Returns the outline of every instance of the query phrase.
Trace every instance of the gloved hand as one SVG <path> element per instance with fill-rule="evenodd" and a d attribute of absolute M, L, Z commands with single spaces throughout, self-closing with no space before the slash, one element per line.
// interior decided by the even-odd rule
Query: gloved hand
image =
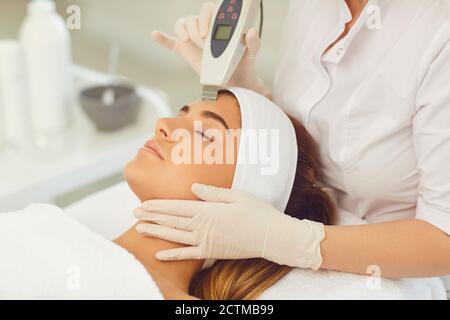
<path fill-rule="evenodd" d="M 178 54 L 189 63 L 196 73 L 200 75 L 203 51 L 205 39 L 207 38 L 209 29 L 213 19 L 215 4 L 208 2 L 203 4 L 201 9 L 200 16 L 193 15 L 178 20 L 175 25 L 175 32 L 177 39 L 158 31 L 152 33 L 153 38 L 160 44 Z M 243 57 L 241 62 L 237 68 L 228 85 L 242 87 L 255 91 L 270 98 L 271 92 L 257 75 L 256 61 L 261 45 L 259 35 L 257 30 L 253 28 L 246 35 L 246 41 L 247 49 Z"/>
<path fill-rule="evenodd" d="M 201 259 L 219 259 L 223 260 L 234 259 L 264 258 L 278 264 L 301 268 L 319 269 L 322 263 L 320 248 L 320 243 L 325 237 L 323 224 L 304 220 L 299 220 L 286 215 L 265 202 L 245 193 L 196 184 L 192 188 L 192 192 L 199 198 L 207 202 L 195 201 L 175 201 L 155 200 L 144 203 L 142 208 L 136 210 L 135 215 L 138 219 L 151 222 L 156 224 L 140 223 L 137 227 L 138 232 L 144 235 L 158 238 L 190 246 L 185 248 L 175 249 L 160 252 L 155 256 L 162 261 Z"/>

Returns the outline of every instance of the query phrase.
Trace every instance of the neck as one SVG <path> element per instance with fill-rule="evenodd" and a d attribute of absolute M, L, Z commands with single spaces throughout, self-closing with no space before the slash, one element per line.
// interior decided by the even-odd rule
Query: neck
<path fill-rule="evenodd" d="M 152 276 L 158 284 L 163 281 L 168 283 L 187 294 L 189 286 L 195 275 L 199 272 L 204 261 L 203 260 L 168 262 L 163 262 L 156 259 L 155 254 L 160 251 L 169 249 L 180 248 L 184 246 L 159 239 L 142 236 L 138 233 L 134 226 L 117 239 L 115 243 L 124 248 L 135 256 Z"/>
<path fill-rule="evenodd" d="M 368 2 L 368 0 L 346 0 L 346 2 L 351 12 L 353 17 L 355 18 L 359 17 L 361 13 L 366 6 Z"/>

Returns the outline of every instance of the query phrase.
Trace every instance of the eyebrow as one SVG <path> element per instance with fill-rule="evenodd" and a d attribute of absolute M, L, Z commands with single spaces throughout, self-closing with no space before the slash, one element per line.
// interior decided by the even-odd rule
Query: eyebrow
<path fill-rule="evenodd" d="M 189 113 L 190 109 L 190 107 L 186 105 L 184 106 L 180 109 L 180 112 Z"/>
<path fill-rule="evenodd" d="M 204 117 L 209 118 L 215 120 L 219 122 L 228 130 L 229 128 L 229 126 L 222 116 L 210 111 L 204 111 L 200 114 Z M 190 111 L 190 107 L 186 105 L 181 108 L 180 112 L 189 113 Z"/>

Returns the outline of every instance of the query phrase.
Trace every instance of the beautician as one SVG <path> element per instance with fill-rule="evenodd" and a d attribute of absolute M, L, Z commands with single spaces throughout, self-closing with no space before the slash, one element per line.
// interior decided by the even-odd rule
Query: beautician
<path fill-rule="evenodd" d="M 272 99 L 288 113 L 301 121 L 320 145 L 324 176 L 318 185 L 334 196 L 340 222 L 338 226 L 326 226 L 293 219 L 276 210 L 272 206 L 241 192 L 194 184 L 192 190 L 202 201 L 194 202 L 172 201 L 150 201 L 143 205 L 148 214 L 139 218 L 156 222 L 158 226 L 142 225 L 141 233 L 188 245 L 183 248 L 159 253 L 157 257 L 162 260 L 263 258 L 284 265 L 302 268 L 332 270 L 360 274 L 378 270 L 382 277 L 428 277 L 450 275 L 450 0 L 375 1 L 352 0 L 299 0 L 291 2 L 283 36 L 282 55 L 274 81 L 274 91 L 270 91 L 257 76 L 256 59 L 261 43 L 256 29 L 246 35 L 247 52 L 230 84 L 251 89 Z M 202 48 L 210 24 L 213 6 L 205 3 L 199 17 L 193 16 L 179 20 L 176 25 L 176 39 L 159 32 L 152 33 L 156 41 L 180 54 L 199 73 Z M 185 219 L 191 215 L 200 227 L 192 232 L 173 228 L 176 220 Z M 353 226 L 352 221 L 366 221 Z"/>

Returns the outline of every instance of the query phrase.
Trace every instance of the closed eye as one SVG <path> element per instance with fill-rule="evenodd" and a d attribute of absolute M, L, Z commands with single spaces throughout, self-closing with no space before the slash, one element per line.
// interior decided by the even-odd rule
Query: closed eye
<path fill-rule="evenodd" d="M 201 131 L 195 131 L 195 133 L 199 135 L 206 141 L 210 142 L 214 142 L 215 140 L 215 139 L 210 137 L 203 132 Z"/>

